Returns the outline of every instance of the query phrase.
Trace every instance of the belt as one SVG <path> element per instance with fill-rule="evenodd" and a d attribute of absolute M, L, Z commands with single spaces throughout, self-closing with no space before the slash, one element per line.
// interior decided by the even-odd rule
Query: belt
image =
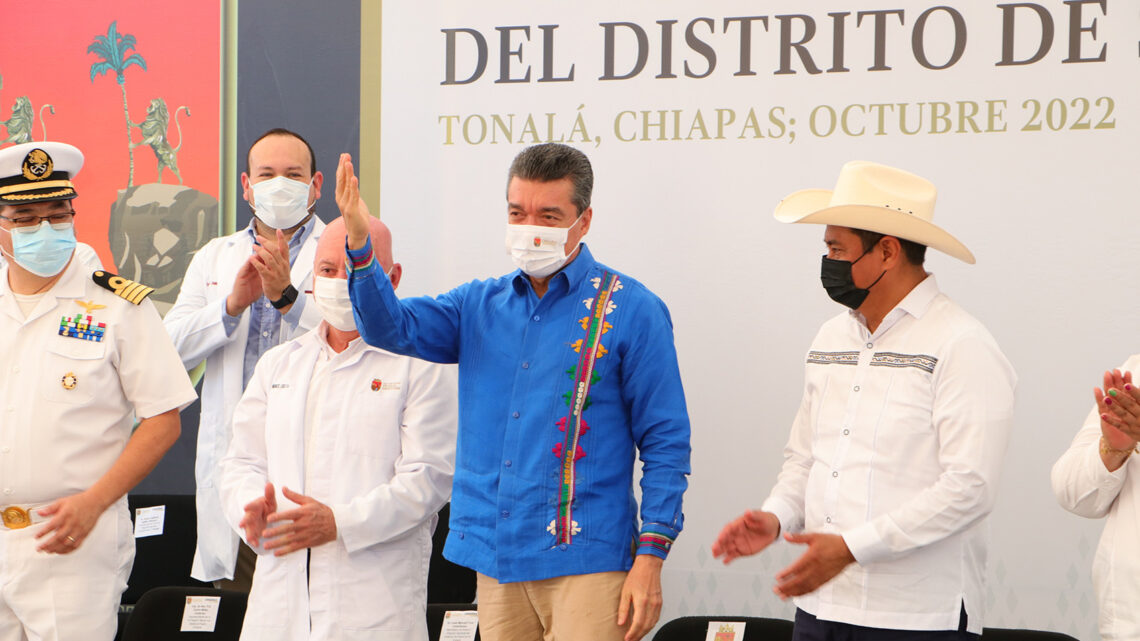
<path fill-rule="evenodd" d="M 48 520 L 48 517 L 44 517 L 38 514 L 37 510 L 47 505 L 43 504 L 42 505 L 26 506 L 7 506 L 0 509 L 0 517 L 5 528 L 13 530 L 25 528 L 33 524 L 39 523 Z"/>

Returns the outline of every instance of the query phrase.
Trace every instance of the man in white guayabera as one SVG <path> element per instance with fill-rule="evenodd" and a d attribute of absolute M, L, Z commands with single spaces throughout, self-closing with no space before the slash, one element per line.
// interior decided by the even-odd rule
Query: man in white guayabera
<path fill-rule="evenodd" d="M 975 258 L 963 244 L 932 222 L 937 190 L 928 180 L 903 170 L 857 160 L 844 165 L 834 190 L 812 189 L 792 193 L 777 206 L 775 217 L 782 222 L 826 225 L 820 280 L 830 298 L 848 308 L 822 325 L 806 357 L 804 393 L 784 453 L 784 463 L 774 488 L 758 510 L 750 511 L 725 526 L 713 546 L 713 553 L 727 562 L 762 551 L 780 537 L 805 549 L 797 560 L 776 575 L 775 593 L 796 603 L 794 638 L 798 641 L 963 641 L 980 638 L 984 620 L 985 522 L 992 507 L 1012 422 L 1015 372 L 984 325 L 949 299 L 923 265 L 927 246 L 970 264 Z"/>

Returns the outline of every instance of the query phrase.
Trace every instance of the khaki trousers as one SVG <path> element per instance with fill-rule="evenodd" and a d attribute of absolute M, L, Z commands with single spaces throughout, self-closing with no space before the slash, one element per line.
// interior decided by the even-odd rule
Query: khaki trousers
<path fill-rule="evenodd" d="M 627 572 L 606 572 L 513 583 L 500 583 L 495 579 L 481 574 L 477 575 L 477 597 L 480 637 L 483 641 L 621 641 L 630 625 L 618 626 L 616 622 L 621 592 Z"/>

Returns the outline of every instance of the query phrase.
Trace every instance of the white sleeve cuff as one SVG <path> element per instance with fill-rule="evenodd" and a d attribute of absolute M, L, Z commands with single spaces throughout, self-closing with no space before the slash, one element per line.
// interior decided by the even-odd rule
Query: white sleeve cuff
<path fill-rule="evenodd" d="M 886 557 L 890 554 L 890 549 L 877 531 L 873 520 L 841 534 L 855 560 L 861 565 L 867 564 Z"/>
<path fill-rule="evenodd" d="M 769 512 L 776 516 L 780 524 L 781 534 L 801 532 L 804 526 L 802 517 L 796 508 L 780 497 L 770 497 L 761 505 L 760 511 Z"/>

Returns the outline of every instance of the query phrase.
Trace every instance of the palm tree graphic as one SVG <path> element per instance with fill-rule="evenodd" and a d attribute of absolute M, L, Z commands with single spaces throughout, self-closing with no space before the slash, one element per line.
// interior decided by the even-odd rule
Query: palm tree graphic
<path fill-rule="evenodd" d="M 134 166 L 131 133 L 131 126 L 126 93 L 124 72 L 131 65 L 137 65 L 146 71 L 146 62 L 140 54 L 136 53 L 125 56 L 128 51 L 135 49 L 136 39 L 132 34 L 118 34 L 116 20 L 110 24 L 106 36 L 100 35 L 95 36 L 95 40 L 87 49 L 87 53 L 94 53 L 103 60 L 92 64 L 90 74 L 92 83 L 97 76 L 113 70 L 121 90 L 128 137 L 128 150 L 130 162 L 130 170 L 127 188 L 133 187 L 133 176 Z"/>

